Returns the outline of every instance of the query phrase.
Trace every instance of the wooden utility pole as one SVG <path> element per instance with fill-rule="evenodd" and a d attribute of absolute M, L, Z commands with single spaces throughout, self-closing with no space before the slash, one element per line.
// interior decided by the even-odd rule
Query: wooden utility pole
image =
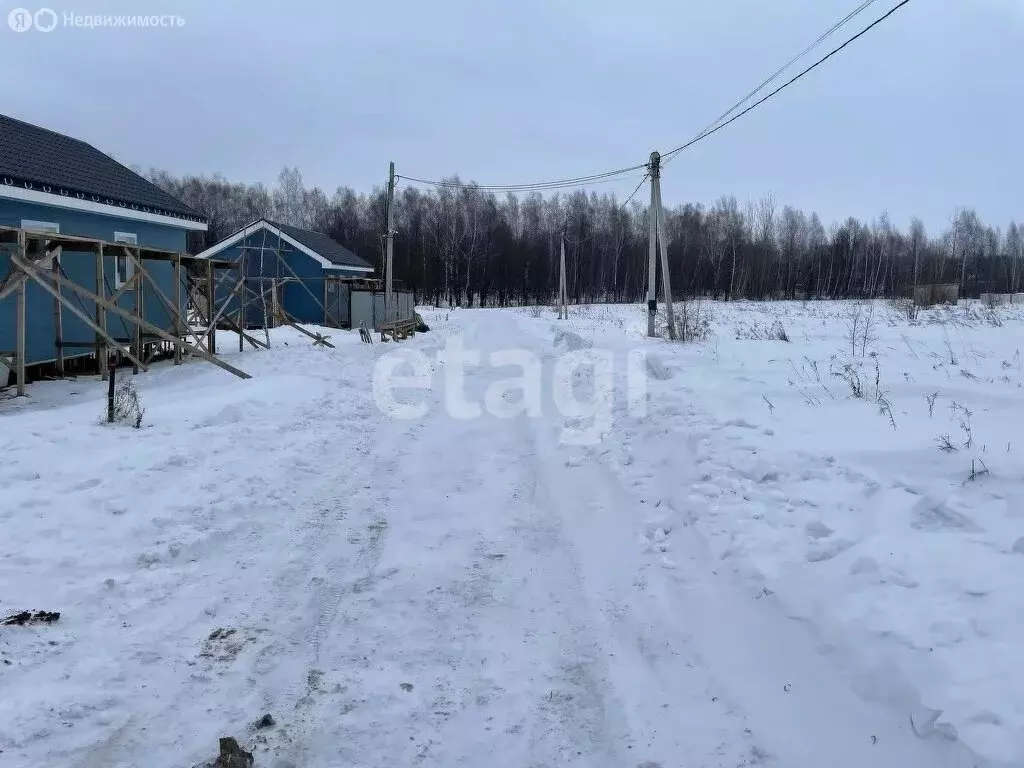
<path fill-rule="evenodd" d="M 665 224 L 661 198 L 660 172 L 661 155 L 655 150 L 650 156 L 650 161 L 647 167 L 651 181 L 651 194 L 649 212 L 648 285 L 648 337 L 656 336 L 656 317 L 657 313 L 656 278 L 658 248 L 659 240 L 662 270 L 662 280 L 669 337 L 674 340 L 677 336 L 674 321 L 674 312 L 670 281 Z"/>
<path fill-rule="evenodd" d="M 394 164 L 392 161 L 389 165 L 389 176 L 387 192 L 386 213 L 386 231 L 385 320 L 391 321 L 396 319 L 393 290 L 393 246 L 394 224 L 394 191 L 395 183 Z"/>
<path fill-rule="evenodd" d="M 565 238 L 564 231 L 561 236 L 560 251 L 560 269 L 559 292 L 559 319 L 567 319 L 568 315 L 567 306 L 566 265 Z"/>

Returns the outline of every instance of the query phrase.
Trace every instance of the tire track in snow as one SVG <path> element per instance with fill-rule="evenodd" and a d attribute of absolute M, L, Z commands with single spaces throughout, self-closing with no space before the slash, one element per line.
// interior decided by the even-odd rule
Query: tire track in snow
<path fill-rule="evenodd" d="M 803 627 L 793 624 L 770 596 L 753 596 L 727 576 L 716 574 L 706 543 L 691 529 L 686 528 L 686 505 L 677 512 L 667 506 L 663 517 L 675 518 L 671 534 L 672 558 L 663 562 L 667 569 L 649 568 L 658 555 L 636 569 L 645 574 L 645 591 L 657 597 L 655 611 L 641 612 L 639 622 L 655 630 L 655 636 L 675 636 L 692 648 L 685 653 L 710 690 L 722 691 L 716 704 L 726 699 L 756 739 L 747 760 L 753 765 L 773 754 L 781 766 L 809 766 L 955 766 L 962 768 L 979 764 L 964 746 L 936 740 L 922 741 L 912 735 L 902 714 L 859 699 L 841 675 L 829 665 Z M 648 493 L 646 500 L 625 488 L 604 458 L 610 453 L 607 449 L 559 449 L 552 438 L 546 464 L 553 467 L 553 486 L 574 489 L 563 494 L 562 511 L 571 510 L 585 571 L 600 591 L 621 588 L 603 565 L 617 556 L 609 542 L 639 537 L 647 549 L 652 542 L 641 502 L 672 499 L 676 488 L 696 481 L 684 451 L 674 451 L 669 465 L 639 466 L 630 454 L 619 468 L 624 479 Z M 668 413 L 670 424 L 649 424 L 635 435 L 647 440 L 691 433 L 692 421 L 680 413 Z M 591 510 L 600 514 L 585 520 L 577 508 L 594 496 L 598 497 Z M 678 661 L 660 665 L 659 678 L 680 671 Z M 565 472 L 558 460 L 567 452 L 575 455 Z M 626 414 L 621 400 L 616 407 L 616 424 L 621 424 Z M 635 549 L 622 551 L 622 560 L 635 559 Z M 700 698 L 694 700 L 694 715 L 700 715 Z M 673 623 L 686 625 L 673 631 Z M 626 392 L 620 382 L 616 392 Z"/>
<path fill-rule="evenodd" d="M 336 464 L 339 470 L 310 494 L 314 508 L 307 519 L 298 551 L 302 553 L 283 582 L 279 582 L 279 606 L 293 601 L 301 583 L 305 583 L 310 596 L 307 609 L 310 620 L 301 622 L 299 630 L 307 659 L 298 678 L 293 672 L 290 684 L 277 697 L 278 705 L 291 702 L 291 710 L 280 737 L 264 746 L 287 765 L 316 765 L 317 742 L 326 727 L 325 718 L 332 692 L 324 688 L 323 651 L 330 646 L 331 632 L 343 611 L 344 600 L 373 586 L 388 528 L 389 489 L 377 487 L 374 482 L 379 476 L 395 477 L 407 443 L 422 426 L 419 421 L 397 426 L 369 404 L 369 384 L 367 380 L 366 406 L 375 416 L 364 442 L 355 449 L 358 458 L 352 459 L 352 446 L 342 444 L 344 464 Z M 323 438 L 313 451 L 314 455 L 329 457 L 340 446 L 333 435 Z M 338 434 L 352 434 L 339 422 Z M 330 413 L 330 407 L 318 410 Z"/>
<path fill-rule="evenodd" d="M 727 767 L 768 764 L 766 751 L 756 745 L 742 715 L 722 702 L 698 655 L 690 647 L 688 635 L 662 599 L 656 576 L 648 573 L 647 564 L 634 554 L 636 539 L 631 508 L 636 505 L 592 462 L 569 461 L 580 449 L 561 447 L 556 432 L 562 425 L 551 402 L 546 404 L 545 419 L 532 421 L 531 450 L 535 458 L 540 505 L 566 536 L 562 544 L 567 559 L 573 561 L 580 599 L 605 662 L 606 696 L 620 710 L 623 724 L 613 749 L 619 753 L 613 763 L 674 768 L 694 765 Z M 550 377 L 551 353 L 544 350 L 545 365 Z"/>

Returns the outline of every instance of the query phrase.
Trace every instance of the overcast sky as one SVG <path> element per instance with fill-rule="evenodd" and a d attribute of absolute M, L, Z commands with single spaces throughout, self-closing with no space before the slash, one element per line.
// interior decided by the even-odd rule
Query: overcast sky
<path fill-rule="evenodd" d="M 49 7 L 63 14 L 179 14 L 184 27 L 85 29 L 59 25 L 53 32 L 1 30 L 0 111 L 87 140 L 126 163 L 190 174 L 221 173 L 234 181 L 273 183 L 283 165 L 299 166 L 308 185 L 368 191 L 385 180 L 390 159 L 399 173 L 435 179 L 455 173 L 483 184 L 520 183 L 594 173 L 644 162 L 652 149 L 666 151 L 688 139 L 858 3 L 854 0 L 363 0 L 269 2 L 213 0 L 53 0 Z M 773 192 L 779 202 L 818 212 L 826 223 L 851 215 L 869 219 L 886 210 L 901 227 L 916 213 L 937 231 L 959 205 L 974 206 L 985 221 L 1002 226 L 1023 216 L 1024 0 L 914 0 L 883 25 L 767 104 L 679 157 L 665 169 L 664 202 L 710 202 L 727 193 L 743 201 Z M 876 0 L 844 36 L 895 5 L 898 0 Z M 637 180 L 604 186 L 627 196 Z M 4 15 L 18 4 L 35 11 L 40 5 L 5 0 Z"/>

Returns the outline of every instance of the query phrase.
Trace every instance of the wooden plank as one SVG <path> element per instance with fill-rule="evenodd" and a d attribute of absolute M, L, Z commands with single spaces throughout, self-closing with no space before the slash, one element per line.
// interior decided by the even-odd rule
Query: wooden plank
<path fill-rule="evenodd" d="M 181 317 L 180 312 L 171 304 L 170 300 L 162 290 L 159 285 L 146 270 L 141 260 L 135 257 L 131 252 L 126 249 L 126 252 L 132 260 L 138 272 L 142 277 L 140 288 L 148 281 L 158 299 L 160 299 L 163 304 L 173 318 L 180 321 Z M 188 330 L 189 335 L 193 336 L 196 340 L 197 344 L 200 348 L 205 349 L 202 339 L 202 334 Z M 181 347 L 174 345 L 176 358 L 179 358 L 181 354 Z M 180 294 L 180 281 L 177 285 L 176 291 Z M 177 332 L 174 336 L 178 337 Z M 180 361 L 175 363 L 180 364 Z M 225 301 L 225 308 L 227 304 Z"/>
<path fill-rule="evenodd" d="M 244 284 L 244 278 L 239 280 L 235 287 L 229 292 L 228 296 L 214 316 L 210 323 L 211 327 L 215 329 L 218 322 L 225 316 L 225 312 L 229 305 L 231 298 L 235 296 Z"/>
<path fill-rule="evenodd" d="M 174 263 L 175 299 L 174 328 L 174 335 L 179 338 L 183 338 L 184 334 L 182 326 L 183 322 L 181 315 L 182 304 L 181 263 L 181 255 L 177 253 Z M 181 348 L 175 344 L 174 351 L 174 365 L 180 365 L 182 362 Z"/>
<path fill-rule="evenodd" d="M 133 348 L 133 353 L 137 359 L 142 360 L 144 356 L 142 336 L 142 328 L 139 320 L 144 317 L 143 299 L 144 295 L 144 279 L 145 273 L 144 269 L 140 269 L 141 261 L 136 260 L 131 250 L 126 246 L 122 246 L 126 256 L 136 265 L 133 269 L 133 280 L 138 276 L 137 284 L 133 293 L 133 313 L 136 319 Z M 139 371 L 138 366 L 133 366 L 133 375 L 137 375 Z"/>
<path fill-rule="evenodd" d="M 182 346 L 194 355 L 202 358 L 243 379 L 250 379 L 250 375 L 216 358 L 213 354 L 206 352 L 175 338 L 170 334 L 145 320 L 140 318 L 138 322 L 142 327 L 165 341 Z M 134 320 L 131 314 L 81 286 L 59 275 L 52 275 L 52 279 L 84 297 L 98 302 L 108 310 L 130 321 Z M 35 269 L 33 265 L 18 257 L 14 257 L 15 262 L 43 287 L 52 294 L 56 291 L 46 283 L 46 277 Z M 92 321 L 83 313 L 67 301 L 65 296 L 65 306 L 84 320 L 87 324 L 92 325 Z M 126 355 L 131 354 L 125 351 Z"/>
<path fill-rule="evenodd" d="M 213 318 L 215 309 L 215 285 L 213 264 L 209 261 L 206 266 L 208 291 L 207 304 L 207 318 Z M 216 326 L 212 319 L 208 326 L 208 338 L 206 346 L 211 354 L 216 354 Z"/>
<path fill-rule="evenodd" d="M 8 385 L 10 375 L 16 371 L 16 364 L 13 356 L 0 352 L 0 390 Z"/>
<path fill-rule="evenodd" d="M 114 293 L 110 296 L 110 301 L 116 303 L 122 295 L 129 291 L 134 290 L 136 282 L 138 281 L 139 277 L 138 273 L 135 273 L 120 287 L 116 289 Z M 116 280 L 117 271 L 116 264 L 116 256 L 115 258 L 115 282 Z"/>
<path fill-rule="evenodd" d="M 17 395 L 21 397 L 26 395 L 26 360 L 27 350 L 26 336 L 27 332 L 26 311 L 26 302 L 27 282 L 23 280 L 20 284 L 16 300 L 16 371 Z"/>
<path fill-rule="evenodd" d="M 239 314 L 238 329 L 244 329 L 246 322 L 246 310 L 247 306 L 246 301 L 246 291 L 242 290 L 240 294 L 239 299 L 240 308 Z M 242 277 L 240 285 L 244 287 L 247 270 L 246 269 L 246 250 L 243 246 L 241 253 L 240 262 L 241 260 L 241 271 Z M 243 335 L 240 331 L 238 340 L 239 352 L 244 351 L 244 340 Z"/>
<path fill-rule="evenodd" d="M 22 271 L 11 270 L 0 290 L 0 300 L 2 300 L 20 289 L 27 279 L 27 277 Z M 32 262 L 42 268 L 48 269 L 51 268 L 56 251 L 51 251 L 46 249 L 44 244 L 44 254 Z M 20 252 L 27 260 L 27 238 L 22 236 L 26 234 L 22 231 L 19 236 L 24 243 L 19 245 Z"/>
<path fill-rule="evenodd" d="M 109 376 L 109 369 L 107 361 L 108 350 L 102 343 L 102 334 L 106 335 L 106 313 L 97 302 L 95 305 L 96 325 L 101 329 L 101 333 L 96 333 L 96 348 L 97 364 L 100 370 L 101 380 L 107 381 Z M 105 277 L 104 248 L 103 244 L 98 244 L 95 249 L 96 257 L 96 293 L 102 296 L 105 292 Z"/>
<path fill-rule="evenodd" d="M 70 303 L 66 295 L 58 294 L 57 290 L 47 282 L 47 277 L 55 283 L 64 285 L 96 301 L 100 301 L 104 306 L 131 319 L 128 313 L 103 301 L 96 295 L 58 274 L 53 274 L 36 270 L 34 265 L 17 257 L 12 257 L 21 269 L 47 292 L 54 296 L 60 296 L 66 308 L 78 317 L 95 331 L 101 333 L 111 347 L 118 349 L 135 364 L 141 365 L 140 361 L 134 358 L 130 351 L 111 337 L 103 330 L 82 310 Z"/>
<path fill-rule="evenodd" d="M 233 330 L 235 330 L 241 334 L 243 338 L 247 341 L 256 349 L 264 348 L 269 349 L 268 345 L 236 327 L 235 322 L 229 315 L 225 315 L 222 319 Z"/>
<path fill-rule="evenodd" d="M 19 275 L 16 309 L 15 329 L 16 335 L 15 371 L 18 397 L 26 395 L 27 324 L 26 319 L 27 295 L 27 275 Z M 26 234 L 23 230 L 18 232 L 17 254 L 27 259 L 27 239 Z M 12 261 L 18 257 L 11 253 Z"/>
<path fill-rule="evenodd" d="M 62 344 L 63 340 L 62 303 L 59 296 L 54 298 L 54 316 L 55 332 L 56 364 L 59 378 L 63 378 L 65 374 L 65 364 Z M 57 246 L 52 266 L 54 272 L 61 272 L 60 258 L 61 254 L 61 247 Z"/>
<path fill-rule="evenodd" d="M 340 323 L 328 312 L 326 308 L 319 300 L 309 287 L 298 275 L 286 260 L 279 257 L 278 262 L 284 266 L 313 300 L 324 311 L 324 317 L 329 319 L 334 322 L 340 328 Z M 287 311 L 282 313 L 287 316 Z"/>
<path fill-rule="evenodd" d="M 272 306 L 273 318 L 271 322 L 271 327 L 276 327 L 280 313 L 279 288 L 279 284 L 277 278 L 273 278 L 271 283 L 272 297 Z"/>
<path fill-rule="evenodd" d="M 42 233 L 34 232 L 33 236 L 45 235 L 48 241 L 52 242 L 55 247 L 61 245 L 72 250 L 85 250 L 90 251 L 95 250 L 97 245 L 112 246 L 119 246 L 123 244 L 91 237 L 57 233 Z M 147 258 L 167 261 L 171 261 L 179 254 L 175 251 L 143 246 L 139 249 L 144 251 Z M 0 236 L 13 235 L 20 231 L 20 227 L 0 226 Z M 91 247 L 85 248 L 79 248 L 84 244 Z M 195 262 L 200 260 L 191 257 Z"/>
<path fill-rule="evenodd" d="M 282 312 L 286 325 L 294 328 L 309 337 L 315 340 L 316 345 L 323 345 L 333 349 L 337 348 L 334 345 L 328 342 L 326 337 L 321 334 L 315 333 L 308 330 L 299 325 L 295 318 L 284 310 Z"/>

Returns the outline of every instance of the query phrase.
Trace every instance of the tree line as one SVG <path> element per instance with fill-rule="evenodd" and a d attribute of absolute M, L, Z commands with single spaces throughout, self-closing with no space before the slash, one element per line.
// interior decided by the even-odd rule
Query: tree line
<path fill-rule="evenodd" d="M 884 213 L 870 223 L 851 218 L 825 226 L 815 212 L 809 215 L 769 197 L 743 204 L 727 195 L 710 205 L 684 204 L 666 210 L 666 231 L 673 292 L 722 299 L 801 299 L 905 297 L 916 284 L 956 283 L 964 295 L 1021 291 L 1024 226 L 1011 221 L 1005 230 L 984 224 L 973 209 L 959 209 L 942 232 L 930 234 L 916 217 L 907 231 L 900 231 Z M 633 302 L 645 299 L 648 240 L 647 204 L 634 199 L 625 205 L 613 195 L 579 190 L 547 196 L 538 193 L 498 195 L 472 185 L 421 189 L 401 183 L 395 193 L 394 279 L 415 292 L 417 301 L 458 306 L 502 306 L 553 302 L 557 291 L 560 241 L 566 239 L 568 298 L 573 303 Z M 148 177 L 210 219 L 208 232 L 194 234 L 189 249 L 196 253 L 261 217 L 325 233 L 374 264 L 383 275 L 386 194 L 383 188 L 360 194 L 341 186 L 330 196 L 318 187 L 306 188 L 298 168 L 284 168 L 275 185 L 233 183 L 222 177 L 178 177 L 152 170 Z"/>

